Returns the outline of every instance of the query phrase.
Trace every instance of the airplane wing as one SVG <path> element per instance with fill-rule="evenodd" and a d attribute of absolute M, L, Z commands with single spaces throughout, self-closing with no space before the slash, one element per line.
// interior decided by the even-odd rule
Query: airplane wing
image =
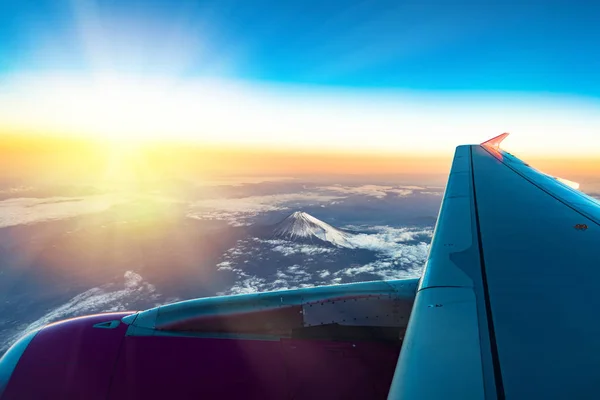
<path fill-rule="evenodd" d="M 189 399 L 282 399 L 351 398 L 370 399 L 385 398 L 388 394 L 416 291 L 418 279 L 371 282 L 264 293 L 197 299 L 160 306 L 143 312 L 102 314 L 63 321 L 27 334 L 11 347 L 0 361 L 0 395 L 1 399 Z"/>
<path fill-rule="evenodd" d="M 33 398 L 92 399 L 177 398 L 282 398 L 433 399 L 574 398 L 597 397 L 600 387 L 600 298 L 597 294 L 600 272 L 600 205 L 593 199 L 573 189 L 571 182 L 545 175 L 499 148 L 504 134 L 481 145 L 457 147 L 424 274 L 421 279 L 361 283 L 286 291 L 190 300 L 139 312 L 102 314 L 59 322 L 26 334 L 0 359 L 0 399 Z"/>
<path fill-rule="evenodd" d="M 600 204 L 559 179 L 543 174 L 498 147 L 505 134 L 479 145 L 457 147 L 425 270 L 420 284 L 390 393 L 389 399 L 410 399 L 597 398 L 600 387 Z"/>

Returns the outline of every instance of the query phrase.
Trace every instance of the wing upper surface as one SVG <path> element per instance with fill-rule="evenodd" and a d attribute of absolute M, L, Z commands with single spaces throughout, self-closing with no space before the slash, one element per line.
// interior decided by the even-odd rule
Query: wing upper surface
<path fill-rule="evenodd" d="M 495 147 L 484 145 L 457 148 L 426 268 L 416 300 L 389 398 L 446 398 L 449 394 L 464 398 L 538 397 L 543 398 L 586 397 L 599 391 L 600 355 L 600 298 L 597 287 L 600 280 L 600 207 L 595 200 L 540 172 L 513 156 Z"/>

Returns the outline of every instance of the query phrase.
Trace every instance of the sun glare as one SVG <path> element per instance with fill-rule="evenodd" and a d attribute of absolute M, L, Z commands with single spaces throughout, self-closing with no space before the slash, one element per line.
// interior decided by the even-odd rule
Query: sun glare
<path fill-rule="evenodd" d="M 140 8 L 138 14 L 86 0 L 70 1 L 74 48 L 79 50 L 80 64 L 74 62 L 62 47 L 41 46 L 31 53 L 31 68 L 5 73 L 0 81 L 0 133 L 17 132 L 89 138 L 109 143 L 127 153 L 132 148 L 154 142 L 191 143 L 195 145 L 308 152 L 408 156 L 448 156 L 458 143 L 477 143 L 505 131 L 513 133 L 509 143 L 525 155 L 596 156 L 600 150 L 600 142 L 595 139 L 600 128 L 600 104 L 596 99 L 557 94 L 477 91 L 411 90 L 398 86 L 381 89 L 358 86 L 317 86 L 281 79 L 243 80 L 245 48 L 243 41 L 225 48 L 219 38 L 225 37 L 215 22 L 204 18 L 190 18 L 187 8 L 169 7 L 170 18 L 146 5 Z M 39 31 L 39 43 L 58 43 L 59 32 Z M 568 130 L 570 142 L 565 146 L 564 133 Z M 60 68 L 61 60 L 70 68 Z"/>
<path fill-rule="evenodd" d="M 174 133 L 181 134 L 193 134 L 193 129 L 189 124 L 190 120 L 182 119 L 178 113 L 185 105 L 174 98 L 176 89 L 161 82 L 139 82 L 123 79 L 102 79 L 97 82 L 85 85 L 62 84 L 54 93 L 52 104 L 48 104 L 48 112 L 53 114 L 59 129 L 64 125 L 64 130 L 86 134 L 113 142 L 118 142 L 126 149 L 130 149 L 133 144 L 150 140 L 167 138 Z"/>
<path fill-rule="evenodd" d="M 0 85 L 0 128 L 15 127 L 22 131 L 66 134 L 114 143 L 119 146 L 130 146 L 156 142 L 191 143 L 197 145 L 330 152 L 363 152 L 411 155 L 447 155 L 459 143 L 477 143 L 502 131 L 512 132 L 511 142 L 525 154 L 592 155 L 599 151 L 598 142 L 593 140 L 600 123 L 597 104 L 591 101 L 561 97 L 535 98 L 507 95 L 480 100 L 477 95 L 417 94 L 406 92 L 387 92 L 260 85 L 233 81 L 203 79 L 117 75 L 105 73 L 91 77 L 73 76 L 27 76 L 13 79 L 10 84 Z M 565 150 L 563 136 L 565 127 L 578 138 Z"/>

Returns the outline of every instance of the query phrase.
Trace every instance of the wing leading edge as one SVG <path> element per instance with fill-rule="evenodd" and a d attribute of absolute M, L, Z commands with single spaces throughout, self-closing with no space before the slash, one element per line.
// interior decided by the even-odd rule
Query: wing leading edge
<path fill-rule="evenodd" d="M 425 271 L 417 295 L 389 398 L 515 398 L 528 397 L 553 398 L 594 396 L 600 389 L 597 367 L 600 363 L 600 322 L 597 317 L 600 304 L 597 288 L 600 277 L 600 207 L 598 202 L 553 177 L 544 174 L 499 148 L 499 141 L 493 139 L 483 144 L 457 148 Z"/>

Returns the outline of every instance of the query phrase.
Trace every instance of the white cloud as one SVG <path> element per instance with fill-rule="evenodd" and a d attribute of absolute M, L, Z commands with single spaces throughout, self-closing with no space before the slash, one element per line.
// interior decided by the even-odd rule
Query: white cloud
<path fill-rule="evenodd" d="M 143 280 L 142 276 L 132 271 L 125 271 L 123 285 L 120 289 L 117 284 L 109 284 L 99 287 L 90 289 L 74 297 L 63 305 L 51 310 L 46 314 L 37 320 L 22 328 L 23 329 L 0 344 L 0 352 L 5 350 L 20 336 L 24 333 L 44 326 L 50 323 L 64 319 L 103 312 L 112 312 L 129 310 L 134 302 L 142 300 L 145 302 L 158 300 L 159 297 L 154 286 Z M 169 299 L 169 302 L 178 301 L 178 299 Z"/>
<path fill-rule="evenodd" d="M 320 270 L 322 271 L 318 271 L 319 277 L 323 279 L 331 275 L 330 271 L 326 270 Z"/>
<path fill-rule="evenodd" d="M 312 272 L 306 268 L 313 265 L 315 260 L 324 260 L 323 255 L 332 255 L 343 250 L 309 244 L 305 244 L 284 240 L 267 240 L 256 238 L 240 240 L 223 255 L 223 260 L 216 267 L 221 270 L 230 270 L 237 274 L 238 280 L 229 290 L 219 294 L 251 293 L 274 290 L 293 289 L 317 285 L 334 284 L 356 280 L 362 274 L 369 274 L 384 279 L 396 279 L 420 276 L 423 267 L 427 257 L 429 246 L 426 242 L 432 235 L 432 229 L 382 226 L 347 226 L 352 229 L 367 232 L 353 235 L 349 239 L 356 248 L 369 250 L 375 252 L 376 260 L 363 265 L 352 265 L 345 268 L 331 262 L 332 269 L 320 269 Z M 256 276 L 245 269 L 248 259 L 269 261 L 269 252 L 276 252 L 286 256 L 303 255 L 306 265 L 298 264 L 280 267 L 270 276 Z"/>
<path fill-rule="evenodd" d="M 281 269 L 277 271 L 276 275 L 280 280 L 290 282 L 297 284 L 302 282 L 306 283 L 312 279 L 313 275 L 306 270 L 303 266 L 296 264 L 281 270 Z"/>
<path fill-rule="evenodd" d="M 354 266 L 337 271 L 333 274 L 338 277 L 342 276 L 351 277 L 364 273 L 368 273 L 379 277 L 386 280 L 418 277 L 420 276 L 428 254 L 429 246 L 427 243 L 420 243 L 416 245 L 400 245 L 395 248 L 393 253 L 389 252 L 388 256 L 361 266 Z"/>
<path fill-rule="evenodd" d="M 221 262 L 216 265 L 218 270 L 232 270 L 232 265 L 231 261 L 224 261 L 222 262 Z"/>
<path fill-rule="evenodd" d="M 329 203 L 333 200 L 339 199 L 339 196 L 326 195 L 318 193 L 305 192 L 297 193 L 242 197 L 240 198 L 219 198 L 202 200 L 195 202 L 191 205 L 187 215 L 190 218 L 209 220 L 222 220 L 226 221 L 233 226 L 244 226 L 252 224 L 247 220 L 260 214 L 273 211 L 277 211 L 304 206 L 317 205 L 323 203 Z"/>
<path fill-rule="evenodd" d="M 413 241 L 423 237 L 427 237 L 431 238 L 433 233 L 433 229 L 398 228 L 386 226 L 361 227 L 353 226 L 348 226 L 348 228 L 358 230 L 367 230 L 374 233 L 361 233 L 350 236 L 349 239 L 350 243 L 356 247 L 383 253 L 389 256 L 396 254 L 400 248 L 404 247 L 404 242 Z"/>
<path fill-rule="evenodd" d="M 328 247 L 299 243 L 291 241 L 275 239 L 273 240 L 265 240 L 254 238 L 255 242 L 271 245 L 271 250 L 282 254 L 286 256 L 297 254 L 311 255 L 331 253 L 335 253 L 336 249 Z"/>
<path fill-rule="evenodd" d="M 34 190 L 34 188 L 30 186 L 26 186 L 22 185 L 20 186 L 12 187 L 4 189 L 0 189 L 0 194 L 13 194 L 27 192 Z"/>
<path fill-rule="evenodd" d="M 226 292 L 219 293 L 219 295 L 236 294 L 243 294 L 254 293 L 259 292 L 264 290 L 265 284 L 265 279 L 257 277 L 249 277 L 251 278 L 246 278 L 237 282 Z"/>
<path fill-rule="evenodd" d="M 220 295 L 253 293 L 265 291 L 288 290 L 302 288 L 314 287 L 313 275 L 300 265 L 293 265 L 277 270 L 275 275 L 276 279 L 268 281 L 264 278 L 256 276 L 245 276 L 241 275 L 242 279 L 238 280 L 228 291 L 220 293 Z"/>
<path fill-rule="evenodd" d="M 343 275 L 351 277 L 363 273 L 369 273 L 378 276 L 382 279 L 397 279 L 420 276 L 423 267 L 428 256 L 429 244 L 424 242 L 416 244 L 407 244 L 406 242 L 431 238 L 433 234 L 433 229 L 407 228 L 397 228 L 386 226 L 374 226 L 361 229 L 375 232 L 371 234 L 358 234 L 351 236 L 352 243 L 357 247 L 374 251 L 380 253 L 380 259 L 362 266 L 350 267 L 333 274 L 337 276 Z"/>
<path fill-rule="evenodd" d="M 425 188 L 417 186 L 392 186 L 370 185 L 354 186 L 332 185 L 320 187 L 317 189 L 324 191 L 329 191 L 349 195 L 358 195 L 369 196 L 379 198 L 383 198 L 390 194 L 394 194 L 400 197 L 410 196 L 416 190 L 424 190 Z"/>
<path fill-rule="evenodd" d="M 113 205 L 127 201 L 125 198 L 119 198 L 115 196 L 103 195 L 98 196 L 76 197 L 27 198 L 14 198 L 0 201 L 0 228 L 24 224 L 29 224 L 53 220 L 65 219 L 82 215 L 104 211 L 108 209 Z"/>

